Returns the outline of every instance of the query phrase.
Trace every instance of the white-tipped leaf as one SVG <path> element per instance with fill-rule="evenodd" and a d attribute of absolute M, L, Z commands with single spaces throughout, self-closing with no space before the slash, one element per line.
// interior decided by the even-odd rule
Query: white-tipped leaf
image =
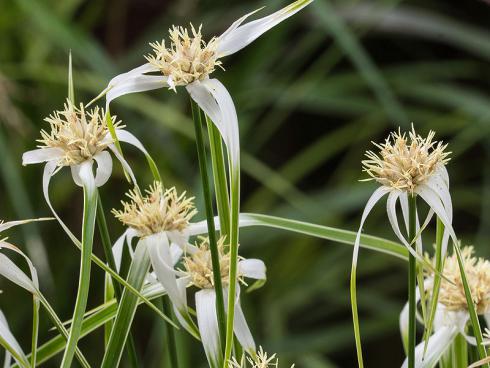
<path fill-rule="evenodd" d="M 250 13 L 241 18 L 237 21 L 224 33 L 220 37 L 220 42 L 218 48 L 218 53 L 220 57 L 232 54 L 242 49 L 251 43 L 263 34 L 283 21 L 301 10 L 312 2 L 314 0 L 299 0 L 270 15 L 250 22 L 243 25 L 242 24 L 245 19 L 253 13 Z"/>
<path fill-rule="evenodd" d="M 111 175 L 113 166 L 113 162 L 110 153 L 106 151 L 102 151 L 94 156 L 94 160 L 96 161 L 97 165 L 95 177 L 95 186 L 99 187 L 105 184 L 109 179 Z"/>

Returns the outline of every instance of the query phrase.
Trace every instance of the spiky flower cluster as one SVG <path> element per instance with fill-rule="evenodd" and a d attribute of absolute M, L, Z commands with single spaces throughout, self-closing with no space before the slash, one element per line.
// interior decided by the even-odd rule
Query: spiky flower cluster
<path fill-rule="evenodd" d="M 45 130 L 40 131 L 42 138 L 37 141 L 42 144 L 38 147 L 61 148 L 64 152 L 64 156 L 59 162 L 59 166 L 69 166 L 79 164 L 91 158 L 108 147 L 113 141 L 107 138 L 109 131 L 106 123 L 104 110 L 96 107 L 90 111 L 86 111 L 82 103 L 79 108 L 75 107 L 68 99 L 64 106 L 64 110 L 54 112 L 54 113 L 44 120 L 49 123 L 51 128 L 49 133 Z M 122 128 L 123 126 L 112 117 L 115 128 Z"/>
<path fill-rule="evenodd" d="M 155 182 L 146 192 L 147 196 L 143 196 L 138 190 L 130 190 L 126 195 L 130 198 L 130 202 L 121 201 L 123 206 L 123 210 L 113 210 L 113 214 L 122 222 L 127 226 L 137 230 L 140 236 L 147 236 L 165 231 L 182 231 L 188 226 L 191 219 L 197 212 L 193 203 L 193 198 L 185 198 L 185 192 L 179 196 L 175 188 L 164 190 L 163 185 L 159 182 Z"/>
<path fill-rule="evenodd" d="M 403 191 L 413 194 L 416 187 L 426 182 L 440 165 L 445 165 L 449 160 L 448 156 L 451 152 L 444 152 L 447 146 L 440 142 L 433 141 L 435 133 L 431 130 L 426 138 L 424 138 L 417 134 L 412 126 L 407 138 L 406 133 L 394 132 L 387 138 L 384 144 L 377 144 L 373 142 L 380 150 L 379 154 L 369 151 L 366 154 L 367 159 L 362 162 L 363 170 L 369 174 L 371 178 L 377 181 L 384 186 Z"/>
<path fill-rule="evenodd" d="M 218 59 L 217 49 L 218 39 L 214 37 L 207 43 L 202 40 L 201 26 L 197 31 L 191 23 L 191 30 L 181 27 L 174 26 L 169 30 L 170 46 L 166 46 L 165 41 L 150 43 L 150 45 L 153 49 L 154 54 L 145 56 L 149 63 L 159 69 L 163 75 L 168 77 L 168 84 L 173 89 L 177 86 L 184 86 L 198 80 L 202 80 L 206 78 L 214 71 L 217 66 L 221 68 L 221 63 Z"/>
<path fill-rule="evenodd" d="M 254 360 L 251 356 L 246 358 L 251 368 L 279 368 L 279 359 L 277 358 L 275 353 L 268 357 L 268 353 L 264 351 L 262 347 L 259 347 L 259 349 Z M 247 365 L 244 357 L 243 356 L 239 363 L 234 357 L 228 364 L 229 368 L 246 368 Z M 293 365 L 289 368 L 294 368 L 294 363 Z"/>
<path fill-rule="evenodd" d="M 463 265 L 466 273 L 468 284 L 478 313 L 483 314 L 490 311 L 490 262 L 482 258 L 478 258 L 474 256 L 474 247 L 464 247 L 461 251 L 463 261 Z M 444 265 L 443 274 L 447 279 L 442 278 L 439 296 L 439 302 L 447 307 L 447 309 L 454 311 L 467 310 L 467 303 L 457 258 L 454 253 L 451 257 L 447 257 Z"/>
<path fill-rule="evenodd" d="M 214 288 L 214 284 L 212 260 L 210 248 L 209 238 L 205 237 L 200 237 L 199 241 L 196 245 L 197 247 L 197 251 L 183 258 L 184 273 L 190 278 L 191 284 L 201 289 L 205 289 Z M 218 241 L 218 247 L 220 271 L 223 287 L 229 284 L 230 255 L 225 244 L 225 238 L 221 237 Z M 238 276 L 239 280 L 242 281 L 239 274 Z"/>

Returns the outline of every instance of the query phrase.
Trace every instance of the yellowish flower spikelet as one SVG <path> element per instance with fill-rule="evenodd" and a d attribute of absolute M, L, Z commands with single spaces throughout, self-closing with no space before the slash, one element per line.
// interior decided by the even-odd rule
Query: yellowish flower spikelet
<path fill-rule="evenodd" d="M 121 201 L 123 208 L 122 210 L 113 210 L 113 215 L 127 226 L 137 230 L 140 236 L 147 236 L 165 231 L 182 231 L 188 227 L 190 219 L 198 212 L 194 207 L 193 198 L 185 198 L 185 192 L 179 196 L 175 188 L 164 190 L 163 185 L 159 182 L 155 182 L 146 192 L 146 196 L 135 190 L 130 190 L 127 194 L 131 201 L 127 202 Z"/>
<path fill-rule="evenodd" d="M 409 132 L 408 139 L 405 133 L 401 134 L 400 130 L 391 134 L 386 140 L 384 144 L 377 144 L 373 142 L 380 150 L 379 154 L 369 151 L 366 154 L 367 159 L 362 161 L 363 171 L 367 172 L 371 177 L 369 180 L 375 180 L 384 186 L 413 194 L 416 187 L 426 182 L 440 165 L 445 165 L 449 160 L 448 156 L 451 152 L 444 152 L 447 146 L 440 142 L 433 141 L 435 133 L 431 130 L 426 138 L 417 135 L 412 125 L 412 130 Z"/>
<path fill-rule="evenodd" d="M 150 43 L 150 45 L 153 49 L 154 54 L 145 56 L 148 62 L 160 70 L 163 75 L 169 77 L 169 86 L 173 88 L 176 86 L 184 86 L 198 80 L 202 80 L 206 78 L 214 71 L 216 67 L 221 67 L 221 63 L 218 59 L 217 49 L 218 39 L 214 37 L 206 44 L 202 39 L 201 26 L 197 31 L 191 23 L 191 33 L 186 28 L 173 26 L 169 31 L 170 39 L 170 47 L 167 48 L 165 41 Z"/>
<path fill-rule="evenodd" d="M 77 109 L 68 99 L 64 106 L 64 110 L 56 111 L 44 120 L 49 123 L 51 129 L 49 133 L 45 130 L 40 131 L 42 138 L 37 141 L 42 144 L 38 147 L 60 148 L 64 151 L 64 155 L 62 159 L 59 163 L 60 166 L 69 166 L 79 164 L 91 158 L 108 147 L 113 141 L 107 138 L 109 131 L 106 123 L 104 110 L 96 107 L 90 111 L 85 111 L 83 103 Z M 123 126 L 112 116 L 114 128 L 122 128 Z"/>
<path fill-rule="evenodd" d="M 254 360 L 252 357 L 247 357 L 247 360 L 251 368 L 279 368 L 279 360 L 274 352 L 270 357 L 267 352 L 266 353 L 260 345 L 260 347 Z M 246 362 L 243 356 L 239 363 L 234 357 L 228 364 L 229 368 L 246 368 Z M 289 368 L 294 368 L 294 364 Z"/>
<path fill-rule="evenodd" d="M 478 314 L 483 314 L 490 311 L 490 262 L 482 258 L 478 258 L 474 256 L 474 247 L 465 247 L 461 250 L 464 267 L 471 292 Z M 451 257 L 447 257 L 444 265 L 443 274 L 448 280 L 442 279 L 440 289 L 439 298 L 439 302 L 447 307 L 447 309 L 455 311 L 467 310 L 467 304 L 464 290 L 461 278 L 457 257 L 454 253 Z"/>
<path fill-rule="evenodd" d="M 198 243 L 196 244 L 197 248 L 196 252 L 183 258 L 184 273 L 189 276 L 191 284 L 201 289 L 205 289 L 214 288 L 214 281 L 212 261 L 210 249 L 209 238 L 205 237 L 200 237 Z M 218 241 L 218 248 L 220 264 L 220 273 L 223 286 L 228 286 L 229 282 L 228 281 L 230 265 L 230 255 L 227 251 L 227 247 L 225 243 L 225 238 L 221 237 Z M 244 283 L 243 279 L 238 274 L 239 281 Z"/>

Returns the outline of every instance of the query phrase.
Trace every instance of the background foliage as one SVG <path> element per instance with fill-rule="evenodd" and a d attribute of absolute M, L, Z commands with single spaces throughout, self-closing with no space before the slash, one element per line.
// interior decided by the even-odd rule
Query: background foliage
<path fill-rule="evenodd" d="M 433 128 L 449 144 L 454 157 L 449 166 L 455 210 L 455 227 L 464 243 L 475 244 L 478 254 L 490 256 L 490 67 L 490 6 L 480 1 L 317 0 L 313 5 L 225 62 L 226 72 L 218 72 L 235 100 L 240 120 L 243 168 L 243 210 L 280 215 L 356 231 L 362 208 L 375 184 L 361 182 L 360 160 L 372 141 L 382 140 L 390 129 L 408 128 L 411 121 L 422 134 Z M 0 188 L 2 195 L 0 217 L 8 219 L 50 215 L 41 194 L 41 166 L 21 168 L 21 152 L 34 147 L 43 118 L 62 105 L 66 96 L 68 50 L 73 52 L 77 100 L 86 102 L 101 90 L 112 76 L 142 63 L 150 41 L 162 39 L 172 24 L 202 23 L 204 35 L 217 35 L 240 15 L 266 4 L 268 13 L 286 4 L 282 1 L 181 0 L 177 1 L 137 0 L 84 1 L 80 0 L 2 0 L 0 15 Z M 256 339 L 268 349 L 279 352 L 283 363 L 292 362 L 306 368 L 353 367 L 355 360 L 348 291 L 351 247 L 256 228 L 242 230 L 241 253 L 264 259 L 268 267 L 268 282 L 262 289 L 243 299 Z M 161 91 L 123 97 L 112 108 L 156 158 L 165 182 L 196 195 L 202 218 L 197 161 L 186 94 Z M 359 297 L 362 329 L 368 366 L 398 366 L 404 356 L 398 334 L 398 315 L 406 298 L 405 263 L 365 250 L 361 251 Z M 7 234 L 30 253 L 41 274 L 41 285 L 63 318 L 69 318 L 73 307 L 79 255 L 55 222 L 26 226 L 21 233 Z M 164 361 L 161 323 L 143 306 L 134 325 L 138 351 L 148 367 L 158 367 Z M 30 340 L 30 297 L 1 279 L 1 306 L 24 347 Z M 69 225 L 78 230 L 82 204 L 81 190 L 74 186 L 67 171 L 53 180 L 53 202 Z M 128 186 L 119 167 L 102 191 L 107 209 L 117 206 Z M 393 238 L 381 204 L 365 226 L 368 233 Z M 81 342 L 81 347 L 94 365 L 102 359 L 102 331 Z M 179 337 L 192 353 L 181 356 L 190 367 L 204 364 L 201 348 L 181 333 Z M 152 179 L 141 154 L 125 150 L 143 183 Z M 102 300 L 103 276 L 95 270 L 89 306 L 95 306 Z M 123 228 L 110 217 L 112 237 L 117 237 Z M 102 256 L 101 243 L 95 243 L 95 251 Z M 44 327 L 41 339 L 50 336 Z"/>

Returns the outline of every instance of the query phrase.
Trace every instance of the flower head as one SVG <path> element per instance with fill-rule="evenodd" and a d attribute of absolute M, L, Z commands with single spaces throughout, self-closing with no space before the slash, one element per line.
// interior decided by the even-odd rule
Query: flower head
<path fill-rule="evenodd" d="M 261 346 L 260 346 L 254 360 L 252 357 L 247 357 L 247 360 L 251 367 L 252 368 L 279 368 L 279 359 L 277 358 L 275 353 L 269 356 L 267 352 L 265 352 Z M 243 356 L 239 363 L 234 357 L 228 364 L 229 368 L 246 368 L 246 362 Z M 294 368 L 294 363 L 293 365 L 289 368 Z"/>
<path fill-rule="evenodd" d="M 369 151 L 366 154 L 367 159 L 362 162 L 363 166 L 363 171 L 367 172 L 372 178 L 384 186 L 406 192 L 413 193 L 416 187 L 426 182 L 440 165 L 445 165 L 449 160 L 448 156 L 451 152 L 444 152 L 447 146 L 440 142 L 433 141 L 435 133 L 431 130 L 426 138 L 416 134 L 413 126 L 407 137 L 406 133 L 394 132 L 387 138 L 383 144 L 378 144 L 374 143 L 380 150 L 379 154 Z"/>
<path fill-rule="evenodd" d="M 55 112 L 44 120 L 50 124 L 51 129 L 49 133 L 45 130 L 40 131 L 42 138 L 37 141 L 41 144 L 40 148 L 58 148 L 63 151 L 63 155 L 57 164 L 61 166 L 67 166 L 76 165 L 90 159 L 107 148 L 112 143 L 112 139 L 108 139 L 109 135 L 109 131 L 106 123 L 104 110 L 96 107 L 90 111 L 86 111 L 82 103 L 78 109 L 73 103 L 67 100 L 63 110 Z M 118 128 L 124 127 L 112 117 L 114 126 Z"/>
<path fill-rule="evenodd" d="M 478 258 L 474 256 L 474 248 L 469 246 L 461 249 L 463 263 L 471 293 L 478 313 L 483 314 L 490 311 L 490 262 L 482 258 Z M 446 258 L 444 266 L 443 273 L 447 280 L 443 278 L 441 282 L 439 297 L 439 302 L 445 306 L 448 310 L 455 311 L 467 310 L 467 303 L 463 286 L 457 258 L 455 254 L 450 257 Z"/>
<path fill-rule="evenodd" d="M 206 78 L 214 71 L 217 66 L 221 68 L 221 63 L 218 59 L 217 47 L 218 45 L 218 38 L 214 37 L 207 43 L 202 40 L 201 27 L 199 27 L 197 31 L 191 23 L 190 32 L 187 28 L 173 26 L 169 31 L 170 44 L 167 48 L 166 41 L 150 43 L 154 53 L 145 57 L 150 64 L 160 70 L 162 74 L 168 78 L 167 83 L 173 89 L 177 86 L 184 86 L 198 80 L 202 80 Z"/>
<path fill-rule="evenodd" d="M 184 273 L 190 277 L 191 284 L 201 289 L 209 289 L 214 288 L 213 270 L 209 239 L 206 237 L 200 237 L 200 243 L 196 244 L 197 248 L 194 253 L 183 258 Z M 228 286 L 229 282 L 228 280 L 231 256 L 226 250 L 225 238 L 221 237 L 218 241 L 218 248 L 220 264 L 220 273 L 223 286 Z"/>
<path fill-rule="evenodd" d="M 182 231 L 187 228 L 191 219 L 197 212 L 193 204 L 193 198 L 185 198 L 185 192 L 179 196 L 175 188 L 164 190 L 163 185 L 159 182 L 155 182 L 146 192 L 147 196 L 143 196 L 138 190 L 131 190 L 126 194 L 130 199 L 129 203 L 122 201 L 123 206 L 123 210 L 113 210 L 114 215 L 122 222 L 126 225 L 138 231 L 140 236 L 147 236 L 165 231 Z"/>

